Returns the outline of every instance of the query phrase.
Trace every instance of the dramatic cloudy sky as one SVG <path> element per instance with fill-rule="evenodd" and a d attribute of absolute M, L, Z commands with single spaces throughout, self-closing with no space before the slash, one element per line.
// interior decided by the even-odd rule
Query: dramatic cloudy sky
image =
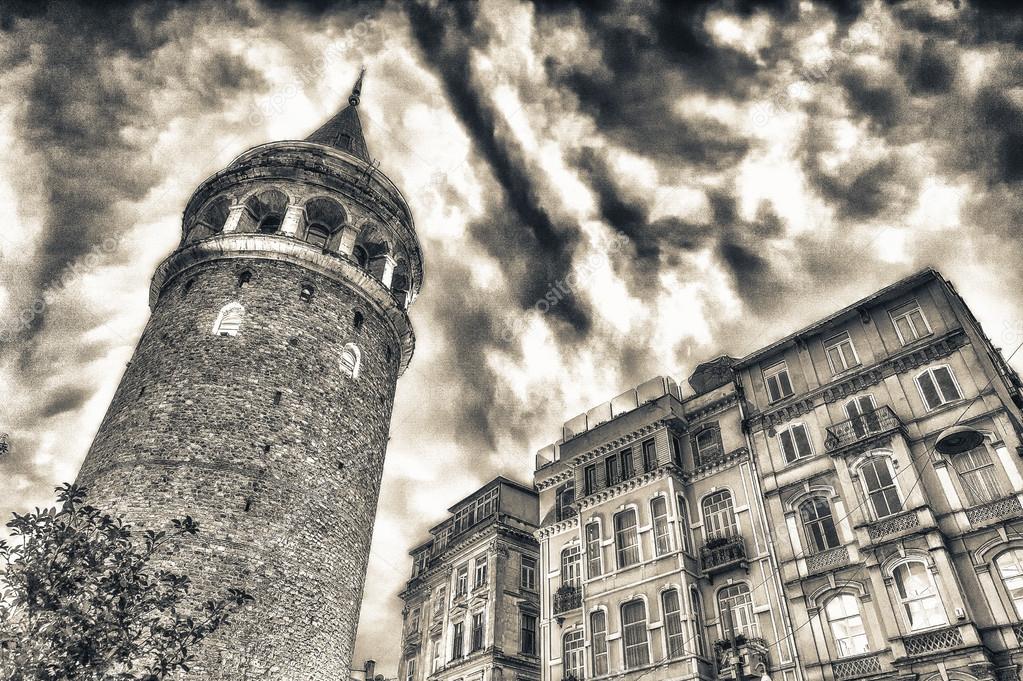
<path fill-rule="evenodd" d="M 266 140 L 303 137 L 342 105 L 359 66 L 369 69 L 361 109 L 371 153 L 410 200 L 425 253 L 427 278 L 412 313 L 420 346 L 400 383 L 357 654 L 375 657 L 394 674 L 400 608 L 396 595 L 410 567 L 406 552 L 451 503 L 497 473 L 530 480 L 534 451 L 557 438 L 560 422 L 656 374 L 686 378 L 697 362 L 721 353 L 739 355 L 918 268 L 934 265 L 955 282 L 996 343 L 1009 351 L 1023 340 L 1023 245 L 1017 234 L 1023 211 L 1023 19 L 1013 14 L 1015 2 L 743 2 L 594 4 L 487 0 L 477 5 L 282 3 L 138 3 L 107 10 L 57 3 L 4 3 L 0 20 L 0 381 L 0 432 L 8 432 L 12 452 L 0 463 L 2 512 L 46 502 L 55 483 L 73 479 L 147 317 L 147 286 L 154 267 L 178 242 L 180 213 L 193 187 L 240 152 Z M 576 286 L 548 310 L 536 302 L 572 272 Z"/>

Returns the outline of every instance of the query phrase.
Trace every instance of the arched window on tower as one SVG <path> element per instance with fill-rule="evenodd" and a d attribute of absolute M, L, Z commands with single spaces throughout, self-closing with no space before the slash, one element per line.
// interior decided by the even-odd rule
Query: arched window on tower
<path fill-rule="evenodd" d="M 311 283 L 305 282 L 301 285 L 300 294 L 300 300 L 304 302 L 309 302 L 313 297 L 315 293 L 315 288 Z"/>
<path fill-rule="evenodd" d="M 250 271 L 246 270 L 239 274 L 237 282 L 237 286 L 240 288 L 244 288 L 248 287 L 252 279 L 252 275 Z"/>
<path fill-rule="evenodd" d="M 288 203 L 288 196 L 279 190 L 268 189 L 250 197 L 244 202 L 249 216 L 246 220 L 246 228 L 242 231 L 251 231 L 254 225 L 256 231 L 266 234 L 276 233 L 280 229 Z"/>
<path fill-rule="evenodd" d="M 279 230 L 282 223 L 282 216 L 278 214 L 270 214 L 260 220 L 258 228 L 259 232 L 266 234 L 271 234 L 275 233 Z"/>
<path fill-rule="evenodd" d="M 238 335 L 245 313 L 243 306 L 239 303 L 235 302 L 230 302 L 223 307 L 218 315 L 213 327 L 213 334 L 219 336 L 234 336 Z"/>
<path fill-rule="evenodd" d="M 307 228 L 306 241 L 312 245 L 321 249 L 326 247 L 330 234 L 328 229 L 324 226 L 318 223 L 313 223 Z"/>
<path fill-rule="evenodd" d="M 353 317 L 353 328 L 356 332 L 360 331 L 363 325 L 364 321 L 364 316 L 360 311 L 356 310 Z"/>
<path fill-rule="evenodd" d="M 361 362 L 361 352 L 355 344 L 349 343 L 344 348 L 341 357 L 341 365 L 342 373 L 353 379 L 358 379 Z"/>
<path fill-rule="evenodd" d="M 358 265 L 360 267 L 365 269 L 368 265 L 369 261 L 369 256 L 367 251 L 362 245 L 356 245 L 353 250 L 353 257 Z"/>

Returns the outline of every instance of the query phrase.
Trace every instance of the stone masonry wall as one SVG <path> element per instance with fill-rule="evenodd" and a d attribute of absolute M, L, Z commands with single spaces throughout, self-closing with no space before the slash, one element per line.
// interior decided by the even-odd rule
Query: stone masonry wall
<path fill-rule="evenodd" d="M 397 340 L 392 330 L 354 290 L 291 263 L 235 257 L 200 263 L 167 282 L 78 477 L 96 506 L 122 515 L 139 527 L 165 528 L 173 517 L 191 514 L 200 524 L 200 536 L 175 548 L 165 561 L 170 568 L 192 576 L 196 600 L 220 594 L 233 585 L 246 588 L 257 601 L 203 647 L 188 679 L 336 680 L 346 678 L 354 642 L 398 370 Z M 212 327 L 222 306 L 234 300 L 245 306 L 245 317 L 237 337 L 213 336 Z M 361 375 L 354 381 L 342 375 L 339 362 L 344 344 L 355 341 L 362 352 Z M 298 297 L 303 282 L 313 283 L 316 293 L 308 303 Z M 252 274 L 250 285 L 239 289 L 238 274 L 247 268 Z M 353 319 L 357 309 L 365 318 L 361 330 L 355 331 Z"/>

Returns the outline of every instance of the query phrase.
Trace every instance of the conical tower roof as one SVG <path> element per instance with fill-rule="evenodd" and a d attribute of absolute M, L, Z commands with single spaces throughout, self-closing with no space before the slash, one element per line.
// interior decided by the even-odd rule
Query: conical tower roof
<path fill-rule="evenodd" d="M 360 118 L 357 112 L 365 70 L 363 68 L 348 100 L 349 104 L 308 137 L 306 141 L 334 147 L 349 153 L 367 162 L 372 163 L 363 134 Z"/>

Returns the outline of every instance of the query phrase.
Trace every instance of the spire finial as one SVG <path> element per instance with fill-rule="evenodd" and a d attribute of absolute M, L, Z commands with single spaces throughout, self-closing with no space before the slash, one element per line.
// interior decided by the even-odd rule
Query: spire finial
<path fill-rule="evenodd" d="M 366 69 L 363 66 L 360 71 L 360 74 L 353 88 L 348 101 L 351 106 L 359 106 L 362 84 Z"/>

